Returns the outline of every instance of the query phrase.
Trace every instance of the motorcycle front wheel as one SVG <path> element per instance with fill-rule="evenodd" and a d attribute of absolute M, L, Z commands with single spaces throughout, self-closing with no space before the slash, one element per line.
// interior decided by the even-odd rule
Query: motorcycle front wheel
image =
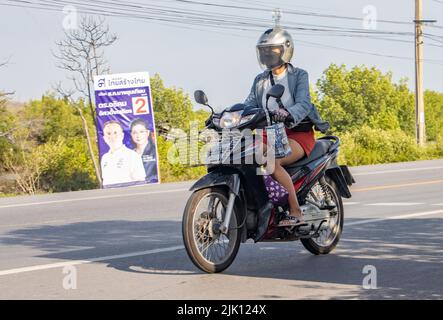
<path fill-rule="evenodd" d="M 238 223 L 241 219 L 238 207 L 234 205 L 228 230 L 226 233 L 219 232 L 219 227 L 224 219 L 228 202 L 228 193 L 225 188 L 215 187 L 195 191 L 191 196 L 188 201 L 183 214 L 182 228 L 183 240 L 187 253 L 194 265 L 203 271 L 209 273 L 215 273 L 223 271 L 231 265 L 235 258 L 238 252 L 241 238 L 241 231 L 238 227 Z"/>

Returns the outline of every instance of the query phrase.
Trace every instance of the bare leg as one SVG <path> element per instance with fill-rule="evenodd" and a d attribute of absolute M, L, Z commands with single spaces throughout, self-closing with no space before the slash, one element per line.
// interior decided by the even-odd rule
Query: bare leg
<path fill-rule="evenodd" d="M 288 199 L 290 210 L 290 215 L 296 217 L 302 221 L 302 216 L 299 204 L 298 203 L 295 190 L 293 186 L 292 180 L 289 174 L 282 166 L 293 163 L 302 158 L 306 154 L 300 144 L 293 140 L 289 138 L 289 143 L 291 147 L 292 153 L 287 157 L 275 160 L 275 169 L 272 177 L 284 187 L 288 192 Z"/>

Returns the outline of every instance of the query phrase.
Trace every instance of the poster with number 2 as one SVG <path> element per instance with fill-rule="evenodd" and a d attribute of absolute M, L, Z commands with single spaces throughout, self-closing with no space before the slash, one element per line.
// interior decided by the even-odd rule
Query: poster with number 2
<path fill-rule="evenodd" d="M 158 154 L 156 142 L 155 126 L 149 78 L 149 72 L 138 72 L 121 74 L 103 75 L 94 77 L 95 102 L 96 112 L 99 154 L 102 173 L 102 183 L 104 188 L 109 188 L 160 182 L 158 163 Z"/>

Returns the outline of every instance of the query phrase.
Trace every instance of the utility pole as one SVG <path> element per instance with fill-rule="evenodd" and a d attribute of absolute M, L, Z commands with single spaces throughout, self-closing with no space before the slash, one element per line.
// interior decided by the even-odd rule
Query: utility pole
<path fill-rule="evenodd" d="M 414 19 L 415 27 L 415 93 L 416 127 L 416 138 L 418 146 L 424 146 L 426 138 L 425 133 L 425 121 L 424 106 L 423 83 L 423 33 L 422 28 L 423 24 L 428 23 L 433 23 L 437 20 L 422 20 L 422 0 L 415 0 L 415 21 Z"/>
<path fill-rule="evenodd" d="M 423 85 L 423 71 L 422 67 L 423 51 L 423 44 L 422 21 L 422 0 L 415 0 L 415 68 L 415 92 L 416 126 L 416 139 L 419 146 L 423 146 L 425 142 L 425 123 L 424 108 Z"/>

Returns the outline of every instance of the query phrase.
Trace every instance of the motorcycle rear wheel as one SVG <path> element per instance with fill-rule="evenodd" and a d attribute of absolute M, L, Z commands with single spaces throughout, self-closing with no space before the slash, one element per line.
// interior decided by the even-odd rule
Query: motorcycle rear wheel
<path fill-rule="evenodd" d="M 319 238 L 315 238 L 301 239 L 303 246 L 310 252 L 315 255 L 326 254 L 330 253 L 337 245 L 340 239 L 343 229 L 344 213 L 342 199 L 339 193 L 336 185 L 332 179 L 326 177 L 325 181 L 320 183 L 322 183 L 322 188 L 326 190 L 330 195 L 336 206 L 334 210 L 338 211 L 335 213 L 334 220 L 331 216 L 329 228 L 321 232 L 330 230 L 330 234 L 326 239 L 325 243 L 321 243 L 319 240 L 322 235 L 321 233 Z M 333 225 L 330 224 L 334 221 Z"/>

